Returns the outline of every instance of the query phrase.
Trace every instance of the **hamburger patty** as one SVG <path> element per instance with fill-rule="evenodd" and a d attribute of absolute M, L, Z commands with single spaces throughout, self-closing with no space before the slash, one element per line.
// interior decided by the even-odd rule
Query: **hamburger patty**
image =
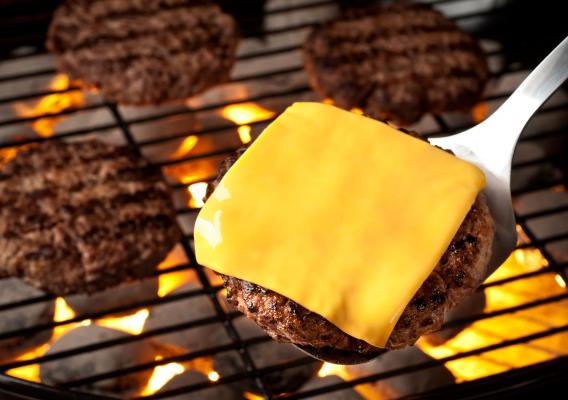
<path fill-rule="evenodd" d="M 484 278 L 491 251 L 494 229 L 493 223 L 483 194 L 479 194 L 461 226 L 437 265 L 406 307 L 389 338 L 386 347 L 392 349 L 413 345 L 420 336 L 440 329 L 446 312 L 479 286 Z M 274 340 L 319 348 L 331 348 L 362 353 L 374 353 L 378 348 L 345 333 L 317 313 L 311 312 L 289 298 L 255 284 L 231 276 L 221 275 L 227 290 L 227 298 L 230 303 L 265 330 Z M 217 179 L 209 186 L 208 197 L 228 170 L 246 149 L 242 148 L 222 163 Z M 329 296 L 333 296 L 332 287 Z"/>
<path fill-rule="evenodd" d="M 150 167 L 146 161 L 126 148 L 120 148 L 98 141 L 92 140 L 78 143 L 46 142 L 21 149 L 14 159 L 0 167 L 0 276 L 20 277 L 33 286 L 57 295 L 98 291 L 128 281 L 150 276 L 159 262 L 164 258 L 180 237 L 169 189 L 158 170 Z"/>
<path fill-rule="evenodd" d="M 48 33 L 46 46 L 54 55 L 58 69 L 89 86 L 96 86 L 109 100 L 124 104 L 144 105 L 161 103 L 170 100 L 184 98 L 200 93 L 217 84 L 227 81 L 235 59 L 236 48 L 239 40 L 236 22 L 211 1 L 161 0 L 128 1 L 118 0 L 92 1 L 86 0 L 66 0 L 56 11 Z"/>
<path fill-rule="evenodd" d="M 352 10 L 337 18 L 316 27 L 307 38 L 304 44 L 304 62 L 311 86 L 322 96 L 333 99 L 338 106 L 348 109 L 355 107 L 361 108 L 366 114 L 378 119 L 389 119 L 400 125 L 415 123 L 426 113 L 469 109 L 478 101 L 489 75 L 486 59 L 478 44 L 452 21 L 426 4 L 400 4 L 396 3 L 368 9 Z"/>

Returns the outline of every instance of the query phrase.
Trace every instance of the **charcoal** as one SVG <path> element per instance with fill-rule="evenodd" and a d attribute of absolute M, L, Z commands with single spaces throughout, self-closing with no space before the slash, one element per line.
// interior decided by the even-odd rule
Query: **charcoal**
<path fill-rule="evenodd" d="M 40 364 L 40 376 L 42 383 L 50 385 L 60 385 L 73 381 L 153 361 L 157 356 L 161 354 L 157 346 L 150 340 L 146 339 L 101 349 L 91 352 L 87 352 Z M 50 355 L 105 341 L 126 338 L 131 335 L 120 331 L 94 325 L 79 327 L 65 334 L 54 343 L 46 354 Z M 127 375 L 119 375 L 112 378 L 95 382 L 77 388 L 97 393 L 130 396 L 138 393 L 147 383 L 152 373 L 152 368 Z"/>
<path fill-rule="evenodd" d="M 212 387 L 178 395 L 177 396 L 167 397 L 168 400 L 187 400 L 191 399 L 208 400 L 240 400 L 242 397 L 225 385 L 217 385 Z M 208 381 L 207 377 L 195 371 L 190 371 L 181 374 L 175 377 L 170 381 L 161 389 L 157 393 L 159 394 L 168 391 L 182 388 L 188 386 Z"/>
<path fill-rule="evenodd" d="M 69 296 L 65 298 L 68 305 L 79 315 L 102 312 L 115 308 L 127 306 L 157 298 L 158 282 L 157 278 L 152 278 L 112 288 L 99 292 L 90 295 L 84 294 Z M 125 310 L 127 311 L 112 313 L 118 315 L 131 313 L 135 310 Z"/>
<path fill-rule="evenodd" d="M 483 313 L 486 303 L 486 298 L 485 294 L 482 290 L 481 292 L 476 292 L 466 298 L 455 307 L 451 309 L 446 313 L 444 321 L 447 323 L 457 320 L 463 319 L 475 315 Z M 470 324 L 465 324 L 457 327 L 444 329 L 425 336 L 423 338 L 433 345 L 440 345 L 458 334 Z"/>
<path fill-rule="evenodd" d="M 54 315 L 54 301 L 48 300 L 20 307 L 13 308 L 0 311 L 0 333 L 20 330 L 51 322 Z M 6 360 L 17 356 L 49 340 L 52 334 L 52 329 L 45 329 L 32 334 L 20 335 L 5 339 L 0 341 L 0 360 Z M 4 305 L 45 295 L 43 292 L 35 288 L 16 278 L 4 279 L 0 281 L 0 305 Z"/>
<path fill-rule="evenodd" d="M 380 380 L 372 384 L 373 388 L 385 399 L 391 399 L 418 393 L 444 386 L 453 384 L 455 380 L 451 372 L 442 365 L 435 367 L 397 376 L 384 380 Z M 393 370 L 413 365 L 425 363 L 434 360 L 416 347 L 409 347 L 401 350 L 393 350 L 386 353 L 373 361 L 363 364 L 348 366 L 347 371 L 354 376 L 359 377 Z"/>
<path fill-rule="evenodd" d="M 182 324 L 197 320 L 216 316 L 216 312 L 208 296 L 204 295 L 198 295 L 187 298 L 155 306 L 151 309 L 149 318 L 147 319 L 144 330 L 150 330 Z M 200 326 L 195 328 L 179 330 L 167 334 L 156 336 L 156 340 L 191 351 L 201 350 L 211 346 L 211 335 L 215 332 L 223 329 L 221 324 L 217 323 Z M 200 288 L 195 284 L 191 283 L 182 286 L 172 292 L 172 295 L 198 290 Z"/>
<path fill-rule="evenodd" d="M 248 350 L 254 363 L 257 368 L 263 368 L 306 358 L 306 355 L 291 344 L 280 343 L 271 339 L 267 341 L 249 346 Z M 313 376 L 320 369 L 322 364 L 314 361 L 314 362 L 296 367 L 290 368 L 266 375 L 265 381 L 273 393 L 293 392 Z M 214 368 L 222 377 L 244 371 L 244 366 L 240 357 L 237 352 L 225 352 L 214 355 Z M 260 337 L 268 337 L 265 332 L 253 322 L 245 318 L 238 318 L 233 323 L 242 340 Z M 242 380 L 232 384 L 235 389 L 241 391 L 258 392 L 258 388 L 252 380 Z M 220 331 L 211 339 L 217 344 L 223 344 L 227 334 Z"/>
<path fill-rule="evenodd" d="M 348 388 L 310 397 L 310 399 L 315 400 L 363 400 L 363 397 L 356 392 L 353 388 Z M 306 385 L 302 387 L 301 391 L 306 391 L 325 387 L 345 382 L 341 378 L 335 375 L 331 375 L 323 378 L 316 378 L 309 381 Z"/>

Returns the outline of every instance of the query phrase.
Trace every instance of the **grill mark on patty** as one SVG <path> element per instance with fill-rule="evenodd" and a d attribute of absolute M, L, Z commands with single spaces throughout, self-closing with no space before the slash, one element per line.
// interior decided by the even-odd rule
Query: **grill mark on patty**
<path fill-rule="evenodd" d="M 83 162 L 79 161 L 62 165 L 58 165 L 43 169 L 39 168 L 19 169 L 10 175 L 8 179 L 0 182 L 0 189 L 4 189 L 6 195 L 22 193 L 5 188 L 11 186 L 12 181 L 19 181 L 26 180 L 33 183 L 35 177 L 40 177 L 43 185 L 51 186 L 55 185 L 61 188 L 69 189 L 72 193 L 79 191 L 90 184 L 99 183 L 97 184 L 107 183 L 115 180 L 127 182 L 154 182 L 160 180 L 160 173 L 158 168 L 152 165 L 148 165 L 137 167 L 128 167 L 132 164 L 128 158 L 111 159 L 102 158 L 93 158 Z M 80 177 L 73 173 L 73 168 L 79 164 L 85 171 L 86 177 Z M 103 180 L 96 174 L 108 169 Z M 47 189 L 44 187 L 39 187 L 26 194 L 29 194 Z M 45 178 L 50 175 L 56 176 L 55 180 Z M 108 159 L 108 163 L 102 163 L 100 162 Z"/>
<path fill-rule="evenodd" d="M 78 193 L 82 191 L 86 188 L 93 189 L 95 183 L 99 186 L 120 182 L 129 183 L 145 183 L 150 184 L 160 182 L 160 169 L 151 166 L 140 168 L 125 168 L 115 171 L 115 175 L 108 175 L 104 180 L 94 179 L 90 179 L 84 178 L 84 180 L 67 186 L 59 185 L 59 189 L 65 189 L 70 193 Z M 28 198 L 36 201 L 57 198 L 57 194 L 54 190 L 47 188 L 40 188 L 27 192 L 23 191 L 19 192 L 13 191 L 8 189 L 3 191 L 3 195 L 4 201 L 0 201 L 0 210 L 4 210 L 13 206 L 15 200 L 23 194 Z M 54 182 L 44 182 L 51 188 Z M 0 189 L 3 189 L 2 185 L 0 185 Z"/>
<path fill-rule="evenodd" d="M 222 37 L 221 30 L 215 34 L 208 33 L 208 27 L 205 23 L 205 18 L 207 15 L 198 14 L 199 16 L 195 24 L 189 24 L 188 18 L 184 19 L 183 18 L 168 25 L 164 29 L 146 30 L 135 31 L 139 29 L 136 25 L 130 26 L 135 29 L 125 34 L 122 30 L 114 31 L 111 27 L 102 25 L 96 36 L 89 36 L 74 44 L 68 43 L 63 44 L 59 43 L 54 45 L 60 53 L 71 52 L 75 52 L 81 50 L 88 50 L 96 46 L 103 45 L 114 45 L 121 44 L 128 41 L 135 41 L 149 37 L 157 37 L 166 38 L 171 35 L 175 35 L 180 39 L 191 40 L 195 46 L 191 50 L 206 45 L 208 41 L 212 41 L 217 44 Z M 200 30 L 208 34 L 204 36 L 195 36 L 189 37 L 177 36 L 177 34 L 186 30 Z M 153 14 L 147 14 L 157 19 L 168 19 L 170 10 L 161 11 Z M 58 40 L 72 36 L 72 30 L 61 30 Z M 177 7 L 184 10 L 183 15 L 189 17 L 195 10 L 190 10 L 185 7 Z M 168 49 L 169 42 L 164 42 L 164 48 Z M 131 17 L 136 15 L 128 15 L 126 19 Z M 175 18 L 179 18 L 178 14 Z"/>
<path fill-rule="evenodd" d="M 64 204 L 60 206 L 61 214 L 65 220 L 73 221 L 80 217 L 85 217 L 94 214 L 101 210 L 115 210 L 125 206 L 134 204 L 138 204 L 142 215 L 145 208 L 150 208 L 152 203 L 169 201 L 169 193 L 155 188 L 150 188 L 133 193 L 122 193 L 107 199 L 94 198 L 88 199 L 83 203 L 75 205 Z M 12 221 L 9 216 L 25 214 L 25 210 L 30 208 L 23 204 L 19 204 L 2 211 L 1 215 L 7 213 L 8 217 L 5 224 L 7 229 L 3 232 L 0 228 L 0 237 L 7 240 L 16 239 L 20 236 L 34 232 L 40 233 L 44 231 L 48 231 L 57 225 L 63 223 L 61 216 L 53 216 L 40 211 Z"/>
<path fill-rule="evenodd" d="M 87 68 L 98 68 L 104 66 L 110 67 L 116 64 L 121 64 L 121 68 L 128 68 L 132 64 L 138 60 L 155 58 L 158 59 L 165 59 L 160 55 L 133 54 L 131 55 L 125 55 L 115 58 L 109 59 L 99 58 L 86 61 L 91 65 Z M 167 58 L 169 61 L 173 61 L 176 58 L 182 56 L 186 57 L 188 51 L 196 50 L 188 46 L 188 48 L 183 48 L 173 52 L 168 53 Z M 203 51 L 207 47 L 202 47 L 196 51 Z M 79 57 L 81 56 L 75 55 L 73 57 Z M 220 63 L 225 65 L 225 62 Z M 226 62 L 228 65 L 229 61 Z"/>
<path fill-rule="evenodd" d="M 93 245 L 99 243 L 103 240 L 111 241 L 118 240 L 124 235 L 135 232 L 139 230 L 155 229 L 158 230 L 167 230 L 173 225 L 173 221 L 169 216 L 162 214 L 148 216 L 148 215 L 141 214 L 127 220 L 118 222 L 112 229 L 104 227 L 95 227 L 77 239 L 80 243 L 84 243 L 88 245 Z"/>
<path fill-rule="evenodd" d="M 122 11 L 114 11 L 111 9 L 102 9 L 103 13 L 99 13 L 98 15 L 94 15 L 93 8 L 89 6 L 106 0 L 96 0 L 85 3 L 88 6 L 86 11 L 90 17 L 89 22 L 94 23 L 109 20 L 116 20 L 127 19 L 131 17 L 144 17 L 153 16 L 157 13 L 192 8 L 207 7 L 211 5 L 211 2 L 206 0 L 192 0 L 191 2 L 183 1 L 174 2 L 173 4 L 167 4 L 170 2 L 154 2 L 154 4 L 150 4 L 151 7 L 139 8 L 129 8 Z M 70 13 L 69 7 L 65 7 L 66 14 L 69 15 Z M 78 25 L 70 25 L 74 27 Z"/>
<path fill-rule="evenodd" d="M 124 149 L 119 149 L 100 153 L 90 157 L 84 156 L 80 153 L 80 147 L 75 155 L 67 154 L 63 156 L 53 157 L 49 157 L 50 152 L 58 152 L 58 147 L 54 146 L 38 156 L 34 147 L 20 153 L 19 157 L 12 162 L 7 164 L 3 175 L 9 178 L 19 178 L 36 173 L 44 174 L 48 169 L 55 169 L 59 167 L 71 168 L 78 164 L 84 165 L 85 164 L 99 162 L 105 160 L 116 160 L 123 157 L 127 160 L 131 160 L 130 150 Z"/>

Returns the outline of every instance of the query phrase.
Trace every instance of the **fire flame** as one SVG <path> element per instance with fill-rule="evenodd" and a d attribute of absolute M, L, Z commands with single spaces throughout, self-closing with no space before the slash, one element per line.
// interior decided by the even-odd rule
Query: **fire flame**
<path fill-rule="evenodd" d="M 325 362 L 321 368 L 318 372 L 318 376 L 322 378 L 332 375 L 336 375 L 340 377 L 345 380 L 345 379 L 349 379 L 349 374 L 348 374 L 346 366 L 329 363 Z"/>
<path fill-rule="evenodd" d="M 199 208 L 203 207 L 205 197 L 207 192 L 208 184 L 207 182 L 200 182 L 189 185 L 187 189 L 190 195 L 189 204 L 190 208 Z"/>
<path fill-rule="evenodd" d="M 189 154 L 191 151 L 197 144 L 199 140 L 197 136 L 193 135 L 189 135 L 191 136 L 186 137 L 174 152 L 172 153 L 171 158 L 176 159 L 181 158 Z"/>
<path fill-rule="evenodd" d="M 240 139 L 243 144 L 247 144 L 252 140 L 251 135 L 251 128 L 249 124 L 254 122 L 267 120 L 273 117 L 275 113 L 255 103 L 249 102 L 248 103 L 234 104 L 223 108 L 221 112 L 222 116 L 238 125 L 240 125 L 237 131 Z"/>
<path fill-rule="evenodd" d="M 184 372 L 185 370 L 184 366 L 178 363 L 169 363 L 169 364 L 158 366 L 154 369 L 153 373 L 146 387 L 141 394 L 143 396 L 149 396 L 154 394 L 170 381 L 174 377 Z M 155 360 L 160 360 L 163 358 L 159 355 Z"/>
<path fill-rule="evenodd" d="M 158 293 L 159 297 L 163 297 L 182 285 L 196 280 L 196 277 L 193 271 L 185 270 L 175 272 L 165 273 L 159 274 L 159 288 Z M 166 270 L 178 265 L 180 265 L 188 262 L 183 250 L 179 245 L 171 251 L 163 262 L 158 267 L 159 270 Z"/>
<path fill-rule="evenodd" d="M 142 309 L 130 315 L 125 316 L 121 317 L 114 317 L 97 320 L 97 325 L 99 325 L 114 329 L 123 331 L 133 335 L 138 335 L 143 332 L 143 328 L 146 321 L 149 315 L 149 309 Z"/>
<path fill-rule="evenodd" d="M 14 104 L 14 109 L 17 115 L 25 118 L 38 117 L 47 114 L 55 114 L 71 108 L 80 107 L 83 103 L 83 93 L 79 90 L 74 90 L 63 93 L 57 93 L 48 95 L 43 97 L 38 101 L 31 105 L 26 103 L 20 102 Z M 65 119 L 64 115 L 55 117 L 48 117 L 37 119 L 32 123 L 32 127 L 35 132 L 42 137 L 49 137 L 53 135 L 54 129 L 57 124 Z M 50 90 L 57 91 L 67 90 L 70 86 L 70 81 L 67 75 L 63 74 L 57 74 L 51 81 L 48 87 Z"/>
<path fill-rule="evenodd" d="M 208 373 L 208 379 L 213 382 L 217 382 L 220 378 L 220 377 L 219 373 L 215 371 L 212 371 Z"/>

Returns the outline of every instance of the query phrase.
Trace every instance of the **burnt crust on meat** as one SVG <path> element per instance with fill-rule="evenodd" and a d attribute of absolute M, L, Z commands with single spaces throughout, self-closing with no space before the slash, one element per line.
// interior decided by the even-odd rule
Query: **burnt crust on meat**
<path fill-rule="evenodd" d="M 494 227 L 484 195 L 479 194 L 461 226 L 437 265 L 406 307 L 389 338 L 385 348 L 395 349 L 413 345 L 420 336 L 441 329 L 445 313 L 478 287 L 485 277 L 490 256 L 494 232 Z M 378 348 L 347 334 L 320 315 L 309 311 L 289 298 L 255 284 L 231 276 L 221 275 L 227 291 L 227 300 L 249 318 L 253 320 L 275 340 L 316 348 L 330 348 L 367 354 L 378 352 Z M 228 170 L 247 148 L 241 148 L 229 157 L 221 164 L 217 178 L 209 188 L 208 197 Z M 405 133 L 420 138 L 417 134 L 401 129 Z"/>
<path fill-rule="evenodd" d="M 0 167 L 0 277 L 18 277 L 41 290 L 58 295 L 96 292 L 124 282 L 151 276 L 159 263 L 180 238 L 170 191 L 159 170 L 152 167 L 143 159 L 126 147 L 117 147 L 95 140 L 72 143 L 50 141 L 20 149 L 15 158 Z"/>
<path fill-rule="evenodd" d="M 210 1 L 162 0 L 107 0 L 103 1 L 67 0 L 56 10 L 48 32 L 46 46 L 55 56 L 55 61 L 58 69 L 86 85 L 97 87 L 109 100 L 123 104 L 157 104 L 198 94 L 215 85 L 227 81 L 234 62 L 239 37 L 235 20 Z"/>
<path fill-rule="evenodd" d="M 444 111 L 467 110 L 479 100 L 489 76 L 486 58 L 476 41 L 445 16 L 425 4 L 391 4 L 367 9 L 350 11 L 334 20 L 321 24 L 310 33 L 303 46 L 304 64 L 311 86 L 323 97 L 331 98 L 338 106 L 348 109 L 356 107 L 361 109 L 368 115 L 377 119 L 390 120 L 400 125 L 412 124 L 428 112 L 439 113 Z"/>

